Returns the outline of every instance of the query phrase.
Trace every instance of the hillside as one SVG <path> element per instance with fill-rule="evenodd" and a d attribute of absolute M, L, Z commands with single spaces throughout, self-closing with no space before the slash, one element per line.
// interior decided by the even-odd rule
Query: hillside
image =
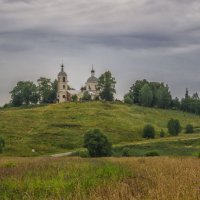
<path fill-rule="evenodd" d="M 141 137 L 141 130 L 146 123 L 152 123 L 155 127 L 158 134 L 162 128 L 166 130 L 167 121 L 171 118 L 178 118 L 180 121 L 183 127 L 189 123 L 193 124 L 197 133 L 199 132 L 200 120 L 199 116 L 177 111 L 173 111 L 147 108 L 136 106 L 130 106 L 122 104 L 115 104 L 96 102 L 91 102 L 87 103 L 68 103 L 32 108 L 13 108 L 0 110 L 0 134 L 6 139 L 6 150 L 4 155 L 31 156 L 49 154 L 68 151 L 82 147 L 84 134 L 88 129 L 97 127 L 102 129 L 112 142 L 114 144 L 124 144 L 143 140 Z M 31 152 L 32 149 L 36 149 L 36 153 Z M 195 137 L 200 137 L 200 134 L 195 134 Z M 185 133 L 182 137 L 188 137 Z"/>

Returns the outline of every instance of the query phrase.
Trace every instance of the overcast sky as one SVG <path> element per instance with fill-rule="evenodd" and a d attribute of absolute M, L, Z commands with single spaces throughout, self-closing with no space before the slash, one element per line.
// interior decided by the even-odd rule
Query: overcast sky
<path fill-rule="evenodd" d="M 91 66 L 93 63 L 96 71 L 96 76 L 98 76 L 106 70 L 111 70 L 117 81 L 117 97 L 122 97 L 129 89 L 132 83 L 138 79 L 147 79 L 151 81 L 164 81 L 170 86 L 173 96 L 183 97 L 187 86 L 191 92 L 200 92 L 200 0 L 0 0 L 0 105 L 9 101 L 9 93 L 19 80 L 29 80 L 36 81 L 39 77 L 43 76 L 55 79 L 60 69 L 60 65 L 63 60 L 69 79 L 71 86 L 78 89 L 84 84 L 90 75 Z"/>

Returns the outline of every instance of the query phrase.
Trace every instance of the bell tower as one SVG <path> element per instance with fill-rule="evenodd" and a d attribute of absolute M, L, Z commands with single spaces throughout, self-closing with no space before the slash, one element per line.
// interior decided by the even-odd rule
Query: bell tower
<path fill-rule="evenodd" d="M 67 75 L 64 71 L 64 65 L 62 63 L 61 67 L 61 70 L 58 75 L 58 85 L 57 100 L 58 103 L 62 103 L 67 101 L 67 97 L 68 83 L 68 79 Z"/>

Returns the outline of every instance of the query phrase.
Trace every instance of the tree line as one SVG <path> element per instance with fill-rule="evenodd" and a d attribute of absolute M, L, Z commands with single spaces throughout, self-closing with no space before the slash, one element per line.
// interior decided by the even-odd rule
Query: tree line
<path fill-rule="evenodd" d="M 43 77 L 42 77 L 38 79 L 36 85 L 34 82 L 30 81 L 19 81 L 17 84 L 10 93 L 11 95 L 11 102 L 8 104 L 4 105 L 4 107 L 12 106 L 17 107 L 24 105 L 28 105 L 45 104 L 55 103 L 57 99 L 57 94 L 58 82 L 57 80 L 51 81 L 51 79 Z M 99 78 L 97 90 L 99 91 L 99 96 L 96 97 L 96 100 L 114 101 L 114 94 L 116 93 L 115 86 L 116 82 L 115 79 L 110 71 L 106 71 L 106 72 L 102 74 Z M 83 95 L 83 100 L 90 101 L 91 99 L 89 92 L 85 91 Z M 72 97 L 72 101 L 77 101 L 77 97 L 78 96 L 74 95 Z M 69 85 L 67 89 L 72 89 Z"/>
<path fill-rule="evenodd" d="M 186 89 L 185 97 L 180 100 L 176 97 L 177 98 L 172 98 L 171 92 L 169 89 L 168 85 L 165 84 L 161 82 L 150 82 L 144 79 L 145 80 L 138 80 L 131 86 L 129 91 L 124 97 L 124 102 L 130 104 L 135 104 L 147 107 L 153 107 L 165 109 L 173 109 L 180 110 L 197 114 L 200 114 L 200 101 L 199 96 L 197 92 L 190 96 L 188 89 Z"/>

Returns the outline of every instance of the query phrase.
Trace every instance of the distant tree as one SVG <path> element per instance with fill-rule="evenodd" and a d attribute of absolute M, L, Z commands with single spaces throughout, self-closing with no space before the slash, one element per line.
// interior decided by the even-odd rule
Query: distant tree
<path fill-rule="evenodd" d="M 174 136 L 178 135 L 181 131 L 181 126 L 179 120 L 175 119 L 170 119 L 168 123 L 168 130 L 170 134 Z"/>
<path fill-rule="evenodd" d="M 199 96 L 197 92 L 193 94 L 192 98 L 196 100 L 199 100 Z"/>
<path fill-rule="evenodd" d="M 176 98 L 172 100 L 171 104 L 171 108 L 174 109 L 180 110 L 179 109 L 181 108 L 181 104 L 178 98 L 176 96 Z"/>
<path fill-rule="evenodd" d="M 17 83 L 17 84 L 10 93 L 11 95 L 11 102 L 13 106 L 20 106 L 24 104 L 27 105 L 32 104 L 36 104 L 38 102 L 39 96 L 38 92 L 37 87 L 33 82 L 27 81 L 21 81 Z"/>
<path fill-rule="evenodd" d="M 142 88 L 139 93 L 139 103 L 144 106 L 150 107 L 152 104 L 153 98 L 153 94 L 151 89 L 149 85 L 147 84 L 145 84 Z"/>
<path fill-rule="evenodd" d="M 5 141 L 0 135 L 0 153 L 2 153 L 5 147 Z"/>
<path fill-rule="evenodd" d="M 124 95 L 124 103 L 129 104 L 133 104 L 134 101 L 132 96 L 131 93 L 128 93 Z"/>
<path fill-rule="evenodd" d="M 185 133 L 194 133 L 194 128 L 192 124 L 187 124 L 186 128 L 185 129 Z"/>
<path fill-rule="evenodd" d="M 131 86 L 130 91 L 130 96 L 133 97 L 133 101 L 136 105 L 137 104 L 139 103 L 139 99 L 140 91 L 146 83 L 147 85 L 148 83 L 148 81 L 144 79 L 145 80 L 138 80 Z"/>
<path fill-rule="evenodd" d="M 84 147 L 88 149 L 89 155 L 92 157 L 99 157 L 110 156 L 111 154 L 112 145 L 111 144 L 108 140 L 106 136 L 98 129 L 91 129 L 85 134 L 84 139 Z"/>
<path fill-rule="evenodd" d="M 143 131 L 143 138 L 154 138 L 155 136 L 155 131 L 154 127 L 150 124 L 148 124 L 144 126 Z"/>
<path fill-rule="evenodd" d="M 73 102 L 77 102 L 78 100 L 78 96 L 76 95 L 72 95 L 72 97 L 71 98 Z"/>
<path fill-rule="evenodd" d="M 186 88 L 185 99 L 189 98 L 190 96 L 189 97 L 189 92 L 188 88 Z"/>
<path fill-rule="evenodd" d="M 89 92 L 87 91 L 85 91 L 82 98 L 83 101 L 90 101 L 91 100 L 91 96 Z"/>
<path fill-rule="evenodd" d="M 114 99 L 114 94 L 116 93 L 115 86 L 116 82 L 114 77 L 112 75 L 110 71 L 106 71 L 105 73 L 100 76 L 98 83 L 98 88 L 100 92 L 100 94 L 99 94 L 101 99 L 104 100 L 109 101 L 113 101 Z"/>
<path fill-rule="evenodd" d="M 165 87 L 163 86 L 159 88 L 156 93 L 156 103 L 159 108 L 161 108 L 166 109 L 170 107 L 172 99 L 171 94 L 170 94 L 168 86 Z"/>
<path fill-rule="evenodd" d="M 162 129 L 160 133 L 160 137 L 163 138 L 161 137 L 165 137 L 165 133 L 163 129 Z"/>

